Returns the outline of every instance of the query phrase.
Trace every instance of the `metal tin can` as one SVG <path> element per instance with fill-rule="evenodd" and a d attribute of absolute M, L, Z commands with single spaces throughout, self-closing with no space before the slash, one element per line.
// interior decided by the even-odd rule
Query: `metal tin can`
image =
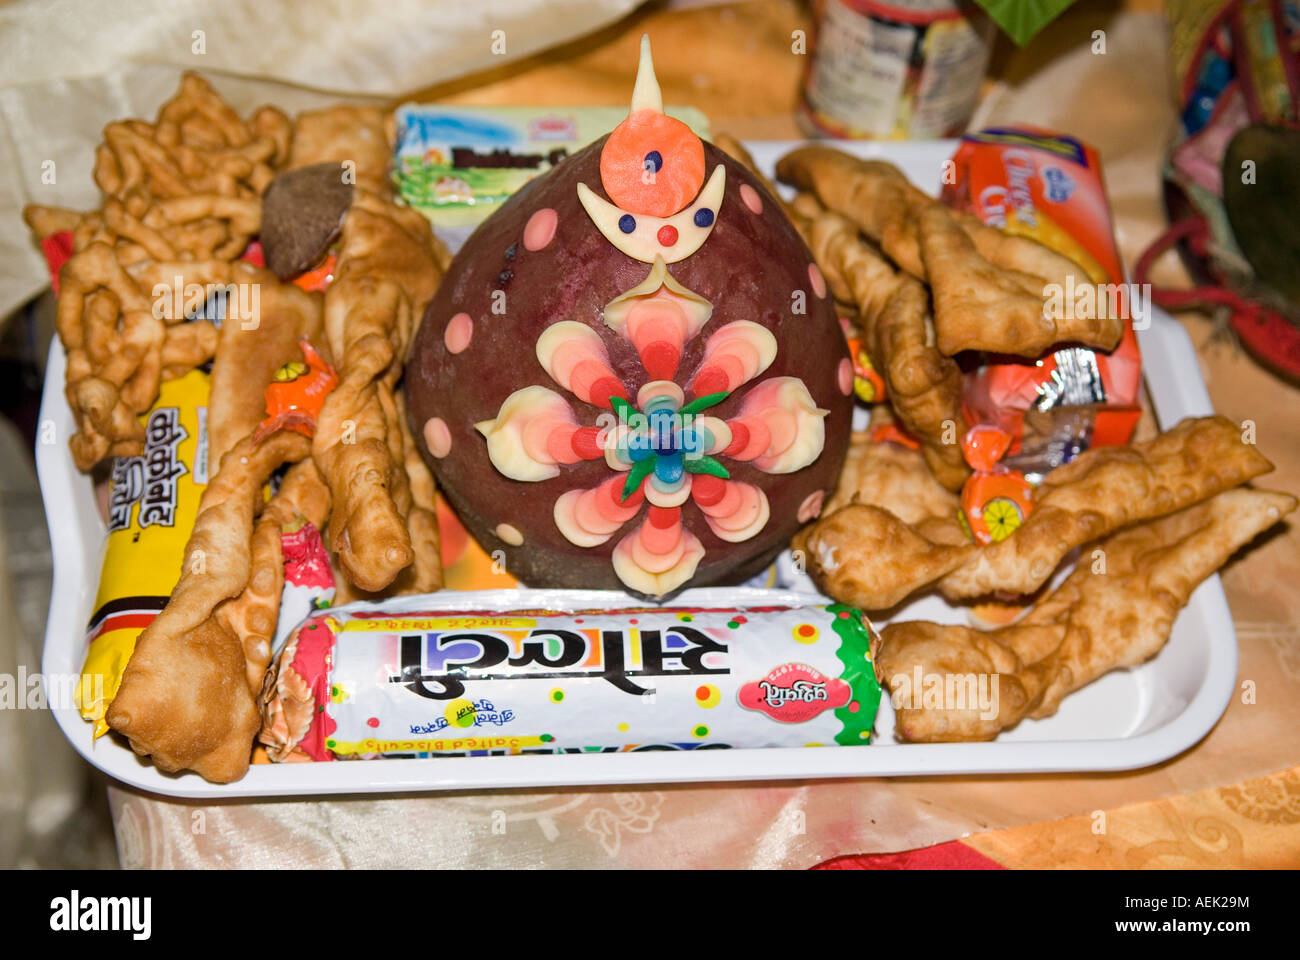
<path fill-rule="evenodd" d="M 823 0 L 814 49 L 801 96 L 800 121 L 809 135 L 849 138 L 924 139 L 952 136 L 965 128 L 976 107 L 992 47 L 994 24 L 982 11 L 953 0 L 894 0 L 886 4 L 875 0 Z"/>

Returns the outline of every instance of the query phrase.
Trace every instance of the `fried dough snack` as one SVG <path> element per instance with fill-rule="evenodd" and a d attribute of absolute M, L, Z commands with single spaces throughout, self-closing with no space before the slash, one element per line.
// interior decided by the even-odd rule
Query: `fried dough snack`
<path fill-rule="evenodd" d="M 431 229 L 422 215 L 359 189 L 343 226 L 336 275 L 325 296 L 325 334 L 339 370 L 340 384 L 325 400 L 313 443 L 313 456 L 330 486 L 332 501 L 328 540 L 348 581 L 365 592 L 385 589 L 415 559 L 407 517 L 411 501 L 393 391 L 403 368 L 416 324 L 432 296 L 440 276 Z"/>
<path fill-rule="evenodd" d="M 808 229 L 815 260 L 827 266 L 826 275 L 842 278 L 859 310 L 865 346 L 886 383 L 892 407 L 907 430 L 921 442 L 927 464 L 944 488 L 959 490 L 969 472 L 957 442 L 963 422 L 961 411 L 962 373 L 956 362 L 936 351 L 925 289 L 920 283 L 895 271 L 859 238 L 854 224 L 845 217 L 829 212 L 819 215 Z"/>
<path fill-rule="evenodd" d="M 244 590 L 237 597 L 217 607 L 216 618 L 225 629 L 239 640 L 244 656 L 247 683 L 255 700 L 259 697 L 272 655 L 271 644 L 277 628 L 284 582 L 284 559 L 281 534 L 307 523 L 322 528 L 329 510 L 329 492 L 313 461 L 309 458 L 293 465 L 285 475 L 277 492 L 266 505 L 253 530 L 250 548 L 250 573 Z"/>
<path fill-rule="evenodd" d="M 396 393 L 396 423 L 402 442 L 403 460 L 410 493 L 411 503 L 407 516 L 414 558 L 410 571 L 410 590 L 415 593 L 432 592 L 442 588 L 443 578 L 440 548 L 440 535 L 436 513 L 436 486 L 434 477 L 421 456 L 410 430 L 403 392 Z"/>
<path fill-rule="evenodd" d="M 327 162 L 354 164 L 355 185 L 386 199 L 391 193 L 387 174 L 391 156 L 389 127 L 392 115 L 374 107 L 336 106 L 331 108 L 301 113 L 296 119 L 292 147 L 287 168 L 292 170 Z"/>
<path fill-rule="evenodd" d="M 1025 595 L 1039 588 L 1069 551 L 1128 525 L 1177 511 L 1274 469 L 1256 446 L 1242 442 L 1241 428 L 1226 418 L 1217 416 L 1183 421 L 1153 439 L 1132 445 L 1094 448 L 1049 473 L 1035 492 L 1035 508 L 1012 536 L 984 547 L 965 565 L 945 577 L 939 587 L 949 599 L 975 598 L 997 590 Z"/>
<path fill-rule="evenodd" d="M 874 241 L 904 271 L 922 280 L 927 277 L 921 257 L 916 222 L 921 210 L 935 201 L 913 185 L 897 167 L 885 161 L 861 159 L 827 146 L 809 146 L 794 150 L 779 160 L 776 169 L 778 179 L 815 195 L 825 207 L 846 217 Z"/>
<path fill-rule="evenodd" d="M 271 383 L 278 369 L 287 362 L 304 359 L 298 343 L 305 338 L 319 348 L 324 344 L 321 295 L 282 283 L 268 270 L 241 261 L 232 267 L 235 282 L 258 284 L 260 308 L 257 318 L 228 317 L 221 329 L 211 376 L 211 396 L 208 408 L 209 458 L 218 464 L 225 452 L 254 430 L 267 414 L 264 391 L 252 385 Z"/>
<path fill-rule="evenodd" d="M 807 571 L 823 593 L 869 612 L 888 609 L 919 589 L 954 570 L 971 557 L 977 547 L 972 543 L 949 544 L 922 535 L 920 525 L 908 525 L 883 507 L 861 503 L 849 503 L 796 534 L 791 547 L 803 553 Z"/>
<path fill-rule="evenodd" d="M 948 357 L 964 350 L 978 350 L 1037 358 L 1056 343 L 1075 342 L 1107 350 L 1116 348 L 1124 331 L 1124 321 L 1116 316 L 1098 316 L 1096 310 L 1065 310 L 1055 319 L 1045 305 L 1045 288 L 1051 283 L 1066 289 L 1068 272 L 1075 272 L 1081 285 L 1089 279 L 1079 267 L 1040 244 L 984 226 L 963 228 L 952 210 L 936 202 L 921 210 L 918 223 L 921 254 L 933 293 L 937 348 Z"/>
<path fill-rule="evenodd" d="M 241 778 L 249 765 L 253 740 L 260 723 L 249 683 L 245 652 L 240 640 L 223 621 L 219 608 L 246 591 L 252 570 L 250 548 L 255 512 L 261 502 L 263 485 L 282 463 L 304 459 L 311 443 L 301 434 L 282 430 L 257 442 L 251 434 L 228 452 L 202 495 L 194 530 L 187 544 L 185 566 L 165 608 L 141 633 L 123 676 L 121 686 L 105 717 L 110 726 L 127 737 L 136 753 L 149 756 L 164 771 L 193 770 L 212 782 L 229 782 Z"/>
<path fill-rule="evenodd" d="M 979 709 L 923 709 L 897 703 L 897 732 L 903 740 L 932 742 L 988 740 L 1027 717 L 1038 718 L 1054 715 L 1064 697 L 1114 668 L 1136 666 L 1158 653 L 1168 638 L 1177 615 L 1199 583 L 1219 568 L 1238 548 L 1294 510 L 1297 500 L 1287 494 L 1238 488 L 1162 518 L 1114 534 L 1100 543 L 1106 559 L 1105 573 L 1094 573 L 1091 565 L 1081 564 L 1054 592 L 1016 624 L 991 631 L 917 621 L 886 625 L 873 656 L 879 681 L 897 694 L 905 676 L 910 684 L 915 676 L 994 676 L 997 680 L 994 716 L 983 717 Z"/>
<path fill-rule="evenodd" d="M 1079 309 L 1080 317 L 1045 318 L 1048 283 L 1065 288 L 1072 276 L 1079 286 L 1090 282 L 1086 272 L 1071 260 L 1032 239 L 991 228 L 969 213 L 954 211 L 913 186 L 897 168 L 883 161 L 863 160 L 825 146 L 810 146 L 793 151 L 777 163 L 778 178 L 813 193 L 824 206 L 847 217 L 907 273 L 932 285 L 938 350 L 949 357 L 967 348 L 1036 357 L 1057 342 L 1078 342 L 1113 350 L 1124 330 L 1119 318 L 1097 318 L 1095 309 Z"/>
<path fill-rule="evenodd" d="M 864 314 L 865 344 L 886 384 L 890 401 L 900 421 L 921 443 L 925 460 L 941 485 L 951 490 L 959 490 L 969 472 L 958 443 L 964 423 L 960 406 L 962 375 L 956 364 L 936 351 L 929 337 L 930 325 L 927 299 L 923 285 L 908 277 L 900 277 L 898 285 L 873 322 Z"/>
<path fill-rule="evenodd" d="M 175 302 L 189 285 L 230 284 L 231 259 L 239 255 L 260 227 L 259 195 L 276 167 L 287 159 L 291 129 L 286 116 L 266 106 L 245 122 L 198 75 L 186 74 L 176 95 L 161 108 L 155 124 L 133 119 L 108 124 L 96 156 L 94 176 L 105 197 L 102 210 L 84 213 L 39 206 L 27 206 L 23 216 L 40 239 L 64 230 L 72 232 L 74 254 L 61 268 L 57 311 L 59 337 L 68 355 L 66 389 L 78 428 L 70 443 L 77 467 L 86 470 L 105 457 L 140 454 L 143 436 L 135 416 L 147 410 L 157 396 L 160 380 L 178 377 L 211 358 L 217 342 L 216 329 L 205 321 L 182 323 L 185 311 Z"/>
<path fill-rule="evenodd" d="M 1129 446 L 1090 449 L 1068 464 L 1050 472 L 1039 488 L 1036 506 L 1019 528 L 1003 541 L 987 545 L 954 544 L 931 527 L 910 526 L 882 507 L 853 504 L 825 517 L 801 533 L 795 542 L 807 553 L 809 572 L 824 591 L 842 601 L 870 610 L 886 609 L 942 576 L 940 588 L 949 599 L 969 599 L 996 592 L 1031 594 L 1043 585 L 1071 550 L 1128 525 L 1167 515 L 1241 484 L 1273 468 L 1256 448 L 1242 443 L 1239 429 L 1224 417 L 1187 419 L 1150 441 Z"/>
<path fill-rule="evenodd" d="M 930 519 L 944 519 L 956 526 L 955 518 L 960 505 L 958 497 L 938 483 L 926 464 L 921 452 L 898 443 L 873 441 L 872 434 L 875 429 L 893 422 L 885 405 L 878 405 L 872 410 L 871 426 L 868 430 L 852 433 L 838 487 L 827 502 L 823 511 L 827 516 L 850 503 L 860 503 L 890 509 L 904 523 L 917 524 Z"/>

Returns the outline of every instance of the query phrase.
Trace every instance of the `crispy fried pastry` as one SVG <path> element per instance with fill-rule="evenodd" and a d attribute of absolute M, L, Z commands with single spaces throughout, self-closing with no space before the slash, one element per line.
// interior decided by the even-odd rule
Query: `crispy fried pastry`
<path fill-rule="evenodd" d="M 167 605 L 140 635 L 106 719 L 109 725 L 129 738 L 132 748 L 141 755 L 151 755 L 158 768 L 168 771 L 191 769 L 213 782 L 229 782 L 244 776 L 260 719 L 250 690 L 244 648 L 218 614 L 219 607 L 247 589 L 251 570 L 250 546 L 256 509 L 261 501 L 263 484 L 281 464 L 306 457 L 310 444 L 305 436 L 284 430 L 258 441 L 250 435 L 228 452 L 202 495 L 193 534 L 187 544 L 185 565 Z"/>
<path fill-rule="evenodd" d="M 809 226 L 810 245 L 818 262 L 823 265 L 825 275 L 843 283 L 859 308 L 865 346 L 885 381 L 893 408 L 901 422 L 922 444 L 926 462 L 943 487 L 957 491 L 969 473 L 958 442 L 963 422 L 961 411 L 962 372 L 956 363 L 936 350 L 924 286 L 897 272 L 858 237 L 854 224 L 839 214 L 827 212 L 818 215 Z"/>
<path fill-rule="evenodd" d="M 304 339 L 323 349 L 322 296 L 280 281 L 269 271 L 244 262 L 233 265 L 234 282 L 258 285 L 258 317 L 232 316 L 223 324 L 212 370 L 208 420 L 210 460 L 217 462 L 237 441 L 251 433 L 266 416 L 265 392 L 255 385 L 270 383 L 278 369 L 286 363 L 304 360 L 299 342 Z"/>
<path fill-rule="evenodd" d="M 329 492 L 313 461 L 309 458 L 292 465 L 276 493 L 266 505 L 254 528 L 250 548 L 250 573 L 244 589 L 237 597 L 217 607 L 216 617 L 222 626 L 239 640 L 244 656 L 247 683 L 255 700 L 260 694 L 271 659 L 271 642 L 276 634 L 284 582 L 284 557 L 281 536 L 309 522 L 318 529 L 323 526 L 329 510 Z"/>
<path fill-rule="evenodd" d="M 872 440 L 873 430 L 892 422 L 885 405 L 878 405 L 873 409 L 870 429 L 852 434 L 839 484 L 823 509 L 826 516 L 852 502 L 882 507 L 891 511 L 903 522 L 912 525 L 932 518 L 945 520 L 955 527 L 959 501 L 956 495 L 939 484 L 926 464 L 921 452 L 898 443 Z"/>
<path fill-rule="evenodd" d="M 937 480 L 949 490 L 959 490 L 970 471 L 962 456 L 959 440 L 964 424 L 960 404 L 962 385 L 961 371 L 952 360 L 940 354 L 933 345 L 927 299 L 923 285 L 909 277 L 900 277 L 897 289 L 892 293 L 875 321 L 864 319 L 867 348 L 887 386 L 890 401 L 900 421 L 921 443 L 925 460 Z"/>
<path fill-rule="evenodd" d="M 406 518 L 411 504 L 402 440 L 397 429 L 393 392 L 409 349 L 415 325 L 432 295 L 440 277 L 432 234 L 427 221 L 416 212 L 396 206 L 365 190 L 358 190 L 343 227 L 336 276 L 325 296 L 325 335 L 339 368 L 340 384 L 326 399 L 313 442 L 313 455 L 332 490 L 329 542 L 348 581 L 365 592 L 385 589 L 415 557 Z"/>
<path fill-rule="evenodd" d="M 288 169 L 296 169 L 328 162 L 353 165 L 356 185 L 385 198 L 391 194 L 387 173 L 391 155 L 389 126 L 392 116 L 375 107 L 337 106 L 321 110 L 302 113 L 297 117 Z"/>
<path fill-rule="evenodd" d="M 69 443 L 77 466 L 85 471 L 107 456 L 137 455 L 143 452 L 143 430 L 135 416 L 149 407 L 158 391 L 163 364 L 162 353 L 166 335 L 165 326 L 107 244 L 97 243 L 72 256 L 60 271 L 60 294 L 56 306 L 56 328 L 67 355 L 65 390 L 78 430 Z"/>
<path fill-rule="evenodd" d="M 883 507 L 852 502 L 817 521 L 794 537 L 793 548 L 804 553 L 806 570 L 823 592 L 842 602 L 870 611 L 887 609 L 906 598 L 912 592 L 959 567 L 978 548 L 972 543 L 952 545 L 933 541 Z"/>
<path fill-rule="evenodd" d="M 889 299 L 902 283 L 902 277 L 860 237 L 857 226 L 842 215 L 824 210 L 814 214 L 809 222 L 807 236 L 811 250 L 833 292 L 838 285 L 844 295 L 836 297 L 855 304 L 868 327 L 881 316 Z"/>
<path fill-rule="evenodd" d="M 920 211 L 935 201 L 910 183 L 895 166 L 884 161 L 864 160 L 826 146 L 811 146 L 795 149 L 777 162 L 778 179 L 814 194 L 825 207 L 846 217 L 881 247 L 898 266 L 918 279 L 925 279 L 926 275 L 920 252 L 916 221 Z"/>
<path fill-rule="evenodd" d="M 940 588 L 949 599 L 970 599 L 998 592 L 1030 595 L 1043 585 L 1070 551 L 1129 525 L 1173 513 L 1249 480 L 1273 468 L 1256 448 L 1242 443 L 1239 429 L 1223 417 L 1188 419 L 1152 440 L 1130 446 L 1095 448 L 1049 473 L 1038 489 L 1035 508 L 1012 536 L 991 545 L 956 545 L 936 525 L 909 525 L 885 509 L 861 506 L 850 516 L 838 517 L 851 507 L 826 516 L 800 535 L 807 546 L 809 574 L 832 596 L 869 610 L 887 608 L 941 576 Z M 863 549 L 857 529 L 866 530 L 872 545 Z"/>
<path fill-rule="evenodd" d="M 410 492 L 411 504 L 407 517 L 414 558 L 411 568 L 411 590 L 416 593 L 431 592 L 441 589 L 443 582 L 439 529 L 436 514 L 436 486 L 434 478 L 420 454 L 410 430 L 403 394 L 399 391 L 396 395 L 397 426 L 402 442 L 404 464 Z"/>
<path fill-rule="evenodd" d="M 899 737 L 912 741 L 988 740 L 1027 717 L 1046 717 L 1055 713 L 1064 697 L 1112 669 L 1140 664 L 1160 651 L 1191 592 L 1243 545 L 1296 508 L 1296 499 L 1287 494 L 1238 488 L 1159 519 L 1111 535 L 1100 544 L 1106 561 L 1104 573 L 1082 563 L 1057 589 L 1016 624 L 991 631 L 917 621 L 886 625 L 873 655 L 879 680 L 894 693 Z M 918 677 L 950 678 L 965 691 L 980 677 L 990 677 L 988 710 L 980 710 L 965 693 L 954 701 L 928 704 L 914 686 Z"/>
<path fill-rule="evenodd" d="M 984 225 L 963 227 L 952 210 L 935 202 L 919 212 L 920 250 L 933 293 L 937 348 L 948 357 L 968 349 L 1036 358 L 1057 343 L 1074 342 L 1109 350 L 1117 346 L 1124 331 L 1123 320 L 1116 316 L 1098 316 L 1098 310 L 1070 304 L 1058 312 L 1047 308 L 1049 285 L 1056 284 L 1062 291 L 1070 284 L 1069 275 L 1074 274 L 1081 285 L 1088 282 L 1087 275 L 1070 260 L 1027 238 L 1009 235 Z"/>
<path fill-rule="evenodd" d="M 404 516 L 393 498 L 406 486 L 404 456 L 395 461 L 389 442 L 390 418 L 384 414 L 410 333 L 411 318 L 409 302 L 395 283 L 365 276 L 340 286 L 337 280 L 326 296 L 326 328 L 340 367 L 340 381 L 323 406 L 313 441 L 313 456 L 329 484 L 333 496 L 328 539 L 348 580 L 366 592 L 386 588 L 414 558 Z"/>
<path fill-rule="evenodd" d="M 154 402 L 161 379 L 177 377 L 212 358 L 217 331 L 204 321 L 182 324 L 191 308 L 189 289 L 230 283 L 230 260 L 242 253 L 261 225 L 259 195 L 276 167 L 287 159 L 291 125 L 280 111 L 264 107 L 245 123 L 198 75 L 185 74 L 178 93 L 160 109 L 156 124 L 133 119 L 109 124 L 96 156 L 95 179 L 105 195 L 103 210 L 83 213 L 33 205 L 23 215 L 39 238 L 66 230 L 73 234 L 73 255 L 61 269 L 58 320 L 60 338 L 68 354 L 67 391 L 78 429 L 70 442 L 75 462 L 83 471 L 107 456 L 139 454 L 143 435 L 135 418 Z"/>
<path fill-rule="evenodd" d="M 797 149 L 777 162 L 778 177 L 814 194 L 829 210 L 842 214 L 874 241 L 904 271 L 932 285 L 938 350 L 949 357 L 966 348 L 1036 357 L 1056 342 L 1078 342 L 1113 350 L 1123 333 L 1122 319 L 1100 316 L 1085 304 L 1070 304 L 1060 317 L 1048 317 L 1049 283 L 1067 289 L 1071 276 L 1078 285 L 1090 282 L 1086 272 L 1071 260 L 1028 237 L 1006 234 L 968 213 L 951 210 L 911 184 L 897 168 L 883 161 L 863 160 L 828 147 L 816 146 Z"/>
<path fill-rule="evenodd" d="M 1001 541 L 987 545 L 939 584 L 949 599 L 969 599 L 997 591 L 1027 594 L 1039 589 L 1069 551 L 1130 524 L 1171 513 L 1243 483 L 1272 469 L 1272 465 L 1255 446 L 1242 442 L 1241 428 L 1222 416 L 1185 420 L 1149 441 L 1132 445 L 1094 448 L 1049 473 L 1035 492 L 1035 508 L 1015 533 Z"/>

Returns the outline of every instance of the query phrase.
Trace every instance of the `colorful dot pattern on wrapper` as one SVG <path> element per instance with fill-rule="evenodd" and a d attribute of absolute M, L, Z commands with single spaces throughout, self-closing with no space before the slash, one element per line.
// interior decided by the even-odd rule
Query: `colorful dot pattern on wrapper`
<path fill-rule="evenodd" d="M 795 627 L 792 632 L 793 637 L 797 642 L 805 644 L 815 643 L 819 638 L 819 630 L 812 624 L 805 623 Z"/>
<path fill-rule="evenodd" d="M 708 709 L 715 707 L 721 702 L 721 695 L 719 689 L 715 685 L 709 684 L 704 684 L 697 689 L 695 695 L 696 703 L 701 707 Z"/>

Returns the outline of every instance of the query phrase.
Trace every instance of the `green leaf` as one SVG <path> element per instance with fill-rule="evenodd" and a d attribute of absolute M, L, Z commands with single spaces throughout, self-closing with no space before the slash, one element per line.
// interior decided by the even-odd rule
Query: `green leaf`
<path fill-rule="evenodd" d="M 628 400 L 618 396 L 610 396 L 610 401 L 614 410 L 621 420 L 626 424 L 630 424 L 630 417 L 637 412 L 635 408 Z"/>
<path fill-rule="evenodd" d="M 1072 5 L 1075 0 L 975 0 L 1018 46 L 1023 46 L 1044 27 Z"/>
<path fill-rule="evenodd" d="M 729 471 L 718 461 L 710 456 L 702 455 L 697 458 L 683 457 L 683 465 L 686 472 L 696 474 L 706 474 L 725 479 L 730 477 Z"/>
<path fill-rule="evenodd" d="M 692 415 L 721 402 L 729 396 L 729 392 L 723 391 L 699 397 L 682 407 L 678 412 L 683 415 Z"/>
<path fill-rule="evenodd" d="M 625 501 L 640 485 L 645 478 L 653 471 L 657 457 L 652 456 L 634 464 L 628 474 L 620 500 Z"/>

